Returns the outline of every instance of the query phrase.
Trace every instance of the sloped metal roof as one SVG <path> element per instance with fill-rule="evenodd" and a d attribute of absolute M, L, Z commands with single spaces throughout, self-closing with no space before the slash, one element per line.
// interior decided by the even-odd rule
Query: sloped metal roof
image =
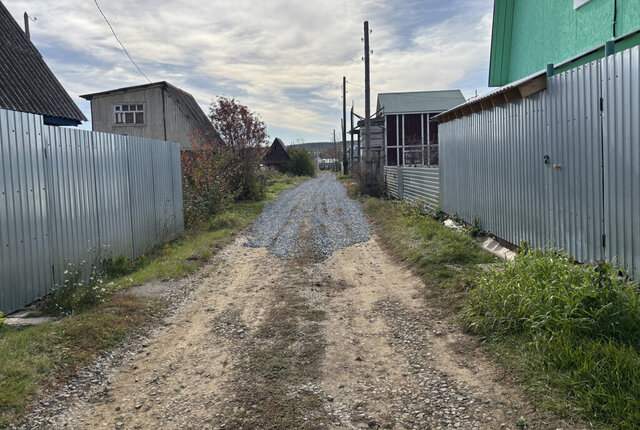
<path fill-rule="evenodd" d="M 384 107 L 384 114 L 416 113 L 429 112 L 439 112 L 446 111 L 467 101 L 460 90 L 441 90 L 439 91 L 401 92 L 395 93 L 382 93 L 378 94 L 377 110 L 379 111 Z"/>
<path fill-rule="evenodd" d="M 0 108 L 72 120 L 79 123 L 87 119 L 51 71 L 36 48 L 13 18 L 4 5 L 0 1 Z"/>

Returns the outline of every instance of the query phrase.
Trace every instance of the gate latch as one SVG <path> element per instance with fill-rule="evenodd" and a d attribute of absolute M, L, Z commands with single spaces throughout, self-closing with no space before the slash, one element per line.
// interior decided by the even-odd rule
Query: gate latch
<path fill-rule="evenodd" d="M 550 159 L 549 155 L 544 155 L 543 160 L 544 158 L 544 163 L 545 165 L 549 165 L 550 163 Z"/>

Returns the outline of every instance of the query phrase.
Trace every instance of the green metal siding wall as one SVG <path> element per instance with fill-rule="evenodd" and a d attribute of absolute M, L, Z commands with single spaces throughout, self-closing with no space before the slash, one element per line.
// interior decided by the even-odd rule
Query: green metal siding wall
<path fill-rule="evenodd" d="M 496 0 L 494 14 L 494 41 L 501 38 L 504 42 L 503 50 L 498 44 L 494 43 L 492 49 L 490 85 L 504 85 L 544 69 L 548 63 L 559 63 L 602 45 L 607 41 L 614 39 L 613 30 L 614 0 L 593 0 L 574 11 L 572 0 Z M 640 29 L 640 0 L 617 0 L 617 10 L 616 37 L 620 37 Z M 604 57 L 604 50 L 570 66 L 574 67 Z M 624 49 L 640 43 L 637 37 L 624 42 Z M 513 8 L 512 16 L 504 13 L 510 4 Z"/>

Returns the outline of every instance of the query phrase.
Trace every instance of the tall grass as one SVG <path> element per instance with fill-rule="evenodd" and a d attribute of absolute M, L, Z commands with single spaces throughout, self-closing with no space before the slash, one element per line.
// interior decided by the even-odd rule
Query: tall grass
<path fill-rule="evenodd" d="M 556 409 L 577 411 L 594 422 L 616 428 L 640 428 L 640 357 L 637 352 L 640 345 L 640 295 L 637 285 L 619 274 L 618 269 L 611 264 L 589 266 L 575 265 L 565 252 L 525 250 L 517 255 L 515 261 L 479 277 L 468 295 L 462 318 L 469 330 L 482 336 L 516 366 L 535 387 L 535 391 Z"/>

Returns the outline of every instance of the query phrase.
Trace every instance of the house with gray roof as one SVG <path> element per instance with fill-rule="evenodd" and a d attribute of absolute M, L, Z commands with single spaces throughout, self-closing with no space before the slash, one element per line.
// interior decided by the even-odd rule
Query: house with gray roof
<path fill-rule="evenodd" d="M 192 144 L 207 139 L 221 140 L 208 117 L 202 110 L 192 95 L 165 81 L 147 84 L 127 87 L 88 94 L 80 96 L 91 102 L 92 127 L 94 131 L 122 134 L 180 143 L 182 149 L 192 149 Z"/>
<path fill-rule="evenodd" d="M 0 108 L 10 110 L 42 115 L 44 124 L 57 126 L 61 125 L 70 126 L 76 126 L 87 119 L 52 72 L 28 36 L 13 18 L 4 5 L 0 1 Z"/>
<path fill-rule="evenodd" d="M 383 93 L 378 94 L 376 119 L 371 122 L 376 124 L 371 133 L 372 149 L 375 150 L 373 142 L 379 142 L 383 145 L 380 149 L 381 161 L 383 165 L 394 166 L 432 166 L 438 164 L 438 122 L 434 119 L 436 115 L 466 102 L 465 98 L 460 90 Z"/>

